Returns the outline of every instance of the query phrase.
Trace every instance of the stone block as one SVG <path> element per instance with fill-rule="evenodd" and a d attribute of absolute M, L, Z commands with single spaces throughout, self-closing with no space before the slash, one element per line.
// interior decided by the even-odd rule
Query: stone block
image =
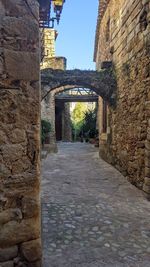
<path fill-rule="evenodd" d="M 18 14 L 23 17 L 34 20 L 33 16 L 32 15 L 29 11 L 28 7 L 24 1 L 20 0 L 15 0 L 15 4 L 14 5 L 14 0 L 1 0 L 2 3 L 6 11 L 7 16 L 16 17 L 18 17 Z M 35 22 L 36 21 L 37 23 L 39 11 L 39 6 L 38 1 L 36 1 L 28 0 L 28 3 L 32 9 L 33 13 L 36 18 Z"/>
<path fill-rule="evenodd" d="M 21 205 L 22 205 L 22 209 L 23 217 L 26 218 L 32 218 L 34 216 L 38 216 L 40 212 L 40 202 L 38 196 L 33 195 L 31 196 L 30 196 L 27 195 L 23 197 Z"/>
<path fill-rule="evenodd" d="M 16 246 L 12 246 L 14 247 L 10 247 L 2 249 L 0 247 L 0 262 L 8 261 L 15 258 L 16 256 L 17 258 L 18 251 L 18 247 Z"/>
<path fill-rule="evenodd" d="M 145 175 L 146 177 L 150 177 L 150 168 L 146 167 L 145 168 Z"/>
<path fill-rule="evenodd" d="M 26 141 L 26 135 L 25 130 L 17 128 L 15 129 L 8 134 L 9 138 L 9 140 L 13 143 L 21 143 Z"/>
<path fill-rule="evenodd" d="M 5 30 L 4 32 L 7 37 L 10 36 L 22 38 L 25 40 L 25 39 L 34 40 L 34 42 L 38 44 L 39 29 L 38 25 L 33 22 L 35 21 L 27 20 L 26 20 L 22 18 L 5 16 L 3 20 L 2 25 Z"/>
<path fill-rule="evenodd" d="M 147 140 L 150 141 L 150 134 L 147 134 Z"/>
<path fill-rule="evenodd" d="M 10 246 L 16 245 L 21 243 L 36 239 L 40 237 L 40 223 L 38 218 L 31 218 L 33 219 L 23 220 L 21 222 L 13 221 L 7 223 L 3 225 L 4 226 L 0 228 L 0 246 L 1 248 L 5 247 L 9 245 Z"/>
<path fill-rule="evenodd" d="M 7 137 L 5 133 L 1 130 L 0 131 L 0 145 L 7 143 Z"/>
<path fill-rule="evenodd" d="M 147 141 L 145 141 L 145 146 L 147 150 L 150 150 L 150 143 L 147 139 Z"/>
<path fill-rule="evenodd" d="M 11 170 L 5 166 L 5 164 L 1 162 L 0 167 L 0 179 L 2 176 L 4 180 L 5 177 L 7 177 L 11 175 Z"/>
<path fill-rule="evenodd" d="M 144 184 L 143 187 L 143 191 L 146 193 L 150 194 L 150 185 L 148 185 Z"/>
<path fill-rule="evenodd" d="M 6 70 L 7 73 L 10 78 L 16 80 L 35 81 L 39 80 L 39 53 L 21 52 L 12 51 L 7 49 L 4 49 L 4 55 Z"/>
<path fill-rule="evenodd" d="M 145 185 L 150 186 L 150 178 L 149 177 L 145 177 L 144 181 L 145 183 Z"/>
<path fill-rule="evenodd" d="M 16 176 L 14 175 L 18 175 L 27 171 L 30 171 L 32 168 L 32 164 L 30 160 L 29 160 L 27 156 L 23 156 L 21 159 L 17 160 L 14 163 L 13 161 L 11 168 L 12 166 L 11 171 L 11 175 Z"/>
<path fill-rule="evenodd" d="M 1 146 L 1 149 L 4 161 L 11 163 L 21 158 L 23 157 L 21 156 L 23 156 L 25 152 L 23 147 L 19 144 L 10 145 L 8 144 L 6 145 Z"/>
<path fill-rule="evenodd" d="M 22 220 L 22 214 L 20 209 L 16 208 L 15 209 L 11 209 L 5 210 L 0 213 L 0 225 L 2 225 L 10 221 L 14 220 L 18 221 Z"/>
<path fill-rule="evenodd" d="M 0 263 L 0 267 L 14 267 L 14 262 L 12 261 L 8 261 L 6 262 L 2 262 Z"/>
<path fill-rule="evenodd" d="M 30 172 L 25 172 L 20 174 L 12 175 L 8 177 L 3 182 L 3 188 L 5 191 L 8 196 L 9 194 L 9 197 L 12 197 L 19 194 L 23 194 L 27 192 L 32 192 L 34 187 L 37 191 L 39 187 L 39 174 L 34 172 L 30 170 L 28 171 Z M 12 189 L 13 187 L 13 191 Z"/>
<path fill-rule="evenodd" d="M 150 168 L 150 159 L 146 157 L 145 160 L 145 166 L 149 168 Z"/>
<path fill-rule="evenodd" d="M 146 148 L 145 152 L 145 156 L 150 160 L 150 150 L 147 150 Z"/>
<path fill-rule="evenodd" d="M 41 243 L 40 239 L 36 239 L 38 240 L 34 240 L 21 244 L 21 252 L 25 259 L 30 262 L 33 262 L 41 259 L 42 255 L 41 248 Z"/>

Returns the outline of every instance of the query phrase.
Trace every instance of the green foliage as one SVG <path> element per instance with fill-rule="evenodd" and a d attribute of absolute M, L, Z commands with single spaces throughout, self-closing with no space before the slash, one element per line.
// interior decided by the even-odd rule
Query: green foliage
<path fill-rule="evenodd" d="M 41 120 L 41 142 L 43 145 L 47 134 L 48 133 L 51 131 L 51 126 L 50 122 L 49 122 L 45 120 Z"/>
<path fill-rule="evenodd" d="M 85 112 L 85 115 L 83 124 L 82 129 L 81 129 L 86 136 L 90 138 L 94 138 L 95 137 L 97 133 L 96 126 L 96 117 L 97 113 L 95 108 L 94 110 L 89 110 Z"/>
<path fill-rule="evenodd" d="M 74 139 L 84 137 L 88 140 L 89 138 L 93 138 L 97 135 L 96 124 L 96 116 L 97 114 L 96 109 L 92 110 L 87 109 L 87 105 L 84 103 L 77 103 L 72 113 L 72 130 Z"/>
<path fill-rule="evenodd" d="M 86 107 L 85 103 L 78 102 L 75 107 L 71 115 L 72 123 L 72 129 L 73 135 L 73 139 L 76 139 L 79 135 L 80 132 L 83 125 L 84 118 L 86 110 L 87 110 L 87 105 Z"/>
<path fill-rule="evenodd" d="M 83 103 L 78 102 L 75 107 L 72 113 L 72 120 L 74 124 L 77 124 L 81 122 L 82 120 L 83 122 L 85 111 L 86 113 L 87 108 L 85 104 Z"/>

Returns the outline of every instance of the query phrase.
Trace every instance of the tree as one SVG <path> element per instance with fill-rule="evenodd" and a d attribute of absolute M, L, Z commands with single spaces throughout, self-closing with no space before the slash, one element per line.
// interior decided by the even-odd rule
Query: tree
<path fill-rule="evenodd" d="M 84 117 L 84 121 L 82 127 L 83 134 L 84 133 L 88 136 L 86 137 L 93 138 L 95 137 L 97 133 L 96 126 L 96 118 L 97 114 L 96 109 L 92 110 L 89 110 L 85 112 Z"/>
<path fill-rule="evenodd" d="M 78 102 L 75 106 L 75 107 L 71 115 L 72 123 L 72 129 L 73 135 L 73 139 L 76 140 L 77 136 L 78 138 L 83 124 L 85 113 L 85 112 L 87 109 L 87 107 L 85 103 Z"/>

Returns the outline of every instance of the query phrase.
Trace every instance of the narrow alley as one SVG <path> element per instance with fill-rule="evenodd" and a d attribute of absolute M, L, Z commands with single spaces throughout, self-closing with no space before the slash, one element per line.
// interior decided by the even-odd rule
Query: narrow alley
<path fill-rule="evenodd" d="M 142 267 L 149 267 L 150 253 L 150 234 L 149 230 L 150 214 L 150 203 L 144 198 L 143 193 L 133 186 L 115 169 L 99 158 L 98 151 L 95 147 L 86 143 L 58 143 L 58 154 L 49 154 L 42 164 L 42 229 L 43 251 L 43 267 Z"/>

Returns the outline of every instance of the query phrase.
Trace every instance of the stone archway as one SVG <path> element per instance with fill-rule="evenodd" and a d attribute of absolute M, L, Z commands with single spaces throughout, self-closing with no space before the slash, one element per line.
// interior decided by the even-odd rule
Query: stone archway
<path fill-rule="evenodd" d="M 49 91 L 49 87 L 47 85 L 42 92 L 41 106 L 42 110 L 43 118 L 49 121 L 51 125 L 50 139 L 50 143 L 44 145 L 44 149 L 48 152 L 57 152 L 56 139 L 55 119 L 55 95 L 60 92 L 71 89 L 77 87 L 73 85 L 62 86 L 58 88 L 52 89 L 54 90 Z"/>
<path fill-rule="evenodd" d="M 50 117 L 51 129 L 50 139 L 51 144 L 46 144 L 46 151 L 52 151 L 57 152 L 56 143 L 55 120 L 55 94 L 67 90 L 72 89 L 76 87 L 84 87 L 90 89 L 95 92 L 111 105 L 111 106 L 115 104 L 115 99 L 116 85 L 115 78 L 111 62 L 105 62 L 104 67 L 106 68 L 99 71 L 74 70 L 62 70 L 46 69 L 42 70 L 41 75 L 42 88 L 41 92 L 42 100 L 47 97 L 47 112 L 49 119 Z"/>
<path fill-rule="evenodd" d="M 41 74 L 42 90 L 42 99 L 51 91 L 59 89 L 57 88 L 62 88 L 62 91 L 70 87 L 75 86 L 79 86 L 91 89 L 95 92 L 105 100 L 111 105 L 114 105 L 115 94 L 116 90 L 116 82 L 114 72 L 112 67 L 106 65 L 107 68 L 103 69 L 99 71 L 74 70 L 62 70 L 46 69 L 42 70 Z"/>
<path fill-rule="evenodd" d="M 42 99 L 41 103 L 42 109 L 42 114 L 44 114 L 44 118 L 49 121 L 51 125 L 50 142 L 49 144 L 45 144 L 44 149 L 48 152 L 57 152 L 56 137 L 56 129 L 55 110 L 56 105 L 55 100 L 55 95 L 59 93 L 64 91 L 73 89 L 79 86 L 80 85 L 64 85 L 66 86 L 61 86 L 52 90 L 49 90 L 49 87 L 47 86 L 43 88 L 42 93 Z M 64 136 L 63 140 L 67 141 L 71 141 L 71 135 L 70 137 L 71 131 L 71 127 L 70 129 L 70 133 L 67 134 L 67 136 Z M 68 125 L 70 125 L 69 121 L 66 121 L 65 130 L 66 132 L 69 132 L 69 130 L 67 131 L 67 130 L 70 126 Z M 68 108 L 66 106 L 65 111 L 66 112 L 68 112 Z M 80 87 L 84 87 L 82 86 L 80 86 Z M 45 103 L 46 101 L 46 105 Z"/>

